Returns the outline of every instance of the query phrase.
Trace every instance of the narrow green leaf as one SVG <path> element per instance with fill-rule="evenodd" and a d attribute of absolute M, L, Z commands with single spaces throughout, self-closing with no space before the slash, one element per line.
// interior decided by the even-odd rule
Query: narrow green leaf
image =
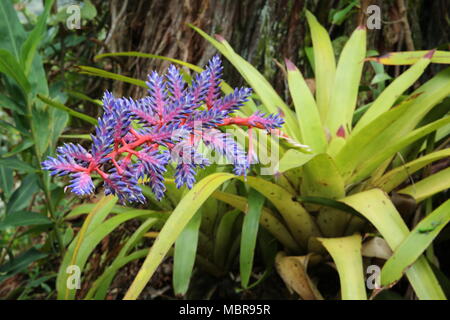
<path fill-rule="evenodd" d="M 227 58 L 239 72 L 246 81 L 254 90 L 260 98 L 262 103 L 269 112 L 273 113 L 277 113 L 281 110 L 284 114 L 285 123 L 282 128 L 288 134 L 293 138 L 299 140 L 301 136 L 294 113 L 292 111 L 279 96 L 270 84 L 259 71 L 243 58 L 234 52 L 234 51 L 225 39 L 218 37 L 219 41 L 214 39 L 198 28 L 192 25 L 188 25 L 209 42 Z"/>
<path fill-rule="evenodd" d="M 354 111 L 356 107 L 360 81 L 362 73 L 366 51 L 366 32 L 365 28 L 358 27 L 353 33 L 343 49 L 337 67 L 333 91 L 330 100 L 330 106 L 327 115 L 326 125 L 332 136 L 337 136 L 338 129 L 342 128 L 347 134 L 349 131 Z"/>
<path fill-rule="evenodd" d="M 253 260 L 255 252 L 256 243 L 260 218 L 262 213 L 262 209 L 266 198 L 254 189 L 250 189 L 248 197 L 248 210 L 243 222 L 240 250 L 240 266 L 241 284 L 243 288 L 247 288 L 249 283 L 250 277 L 253 267 Z"/>
<path fill-rule="evenodd" d="M 318 239 L 331 255 L 336 265 L 339 275 L 341 287 L 341 298 L 344 300 L 367 300 L 367 295 L 365 285 L 365 280 L 362 262 L 361 247 L 362 237 L 358 234 L 355 235 L 341 238 L 318 238 Z"/>
<path fill-rule="evenodd" d="M 29 74 L 34 57 L 42 38 L 45 28 L 48 15 L 53 5 L 54 0 L 46 0 L 44 10 L 42 14 L 39 17 L 35 27 L 28 35 L 28 37 L 21 47 L 20 53 L 21 57 L 21 63 L 24 69 L 25 76 Z"/>
<path fill-rule="evenodd" d="M 356 132 L 372 121 L 381 114 L 389 110 L 398 98 L 411 86 L 417 81 L 431 61 L 431 57 L 427 56 L 421 59 L 405 72 L 391 83 L 377 98 L 372 105 L 362 117 L 361 117 L 353 131 Z"/>
<path fill-rule="evenodd" d="M 220 220 L 220 222 L 215 233 L 214 245 L 214 249 L 213 253 L 214 263 L 219 266 L 226 267 L 226 260 L 231 248 L 233 240 L 236 240 L 232 233 L 234 225 L 241 212 L 238 210 L 231 210 L 233 211 L 226 212 Z"/>
<path fill-rule="evenodd" d="M 2 165 L 0 165 L 0 189 L 4 196 L 4 200 L 9 198 L 12 192 L 13 192 L 14 182 L 13 170 Z"/>
<path fill-rule="evenodd" d="M 39 251 L 34 247 L 30 249 L 4 264 L 0 266 L 0 284 L 4 280 L 18 273 L 23 271 L 32 263 L 36 261 L 44 258 L 48 256 L 48 254 Z M 1 7 L 1 1 L 0 3 L 0 9 Z"/>
<path fill-rule="evenodd" d="M 26 38 L 26 33 L 18 17 L 12 1 L 0 1 L 0 43 L 2 43 L 2 47 L 12 53 L 14 57 L 18 60 L 20 59 L 20 51 L 19 51 L 21 44 Z"/>
<path fill-rule="evenodd" d="M 173 287 L 176 295 L 183 295 L 187 292 L 189 285 L 196 257 L 199 232 L 200 222 L 201 224 L 202 209 L 199 209 L 197 212 L 187 224 L 185 228 L 181 233 L 175 243 L 173 275 Z"/>
<path fill-rule="evenodd" d="M 322 26 L 320 24 L 311 12 L 306 11 L 306 15 L 310 29 L 313 45 L 314 57 L 315 65 L 314 65 L 316 84 L 316 94 L 317 104 L 322 121 L 323 124 L 327 118 L 327 116 L 329 109 L 330 98 L 333 90 L 336 68 L 335 56 L 330 38 L 326 29 Z"/>
<path fill-rule="evenodd" d="M 86 95 L 80 92 L 78 92 L 70 90 L 66 90 L 67 93 L 71 96 L 79 99 L 82 100 L 88 101 L 99 106 L 103 106 L 103 104 L 101 100 L 97 99 L 93 99 Z"/>
<path fill-rule="evenodd" d="M 52 132 L 50 124 L 51 124 L 50 114 L 49 114 L 48 110 L 44 109 L 33 108 L 32 111 L 32 121 L 31 119 L 32 127 L 33 138 L 35 145 L 35 150 L 39 157 L 43 155 L 49 146 L 51 142 L 51 134 Z"/>
<path fill-rule="evenodd" d="M 380 152 L 376 153 L 373 157 L 369 158 L 366 162 L 361 163 L 361 165 L 355 170 L 355 174 L 351 178 L 350 183 L 357 182 L 369 176 L 372 171 L 374 170 L 386 160 L 407 146 L 430 133 L 447 124 L 450 123 L 450 116 L 433 122 L 427 125 L 417 129 L 402 137 L 397 139 L 397 141 L 387 147 Z"/>
<path fill-rule="evenodd" d="M 381 274 L 381 285 L 386 286 L 397 281 L 401 278 L 405 270 L 418 259 L 448 223 L 450 220 L 450 200 L 448 200 L 441 205 L 421 221 L 410 233 L 395 250 L 393 254 L 384 265 Z"/>
<path fill-rule="evenodd" d="M 181 60 L 171 58 L 164 56 L 150 54 L 133 51 L 128 51 L 130 52 L 122 52 L 106 53 L 94 56 L 94 60 L 97 60 L 102 59 L 106 57 L 129 56 L 139 57 L 146 58 L 151 58 L 169 61 L 186 67 L 193 70 L 197 72 L 202 72 L 203 70 L 201 67 L 185 62 Z"/>
<path fill-rule="evenodd" d="M 22 90 L 25 97 L 30 89 L 30 84 L 27 79 L 24 73 L 22 68 L 19 63 L 14 57 L 11 53 L 3 49 L 0 49 L 0 72 L 4 73 L 8 76 L 12 78 L 19 86 Z"/>
<path fill-rule="evenodd" d="M 11 157 L 23 151 L 28 149 L 34 145 L 34 143 L 33 141 L 29 139 L 26 139 L 13 148 L 8 152 L 4 154 L 2 154 L 2 157 Z"/>
<path fill-rule="evenodd" d="M 22 181 L 21 185 L 13 193 L 9 201 L 6 206 L 7 215 L 25 209 L 30 203 L 33 197 L 34 193 L 38 191 L 39 189 L 37 176 L 34 174 L 28 174 Z"/>
<path fill-rule="evenodd" d="M 373 186 L 378 187 L 386 192 L 390 192 L 391 191 L 398 186 L 414 173 L 419 170 L 431 163 L 450 156 L 450 149 L 446 149 L 433 152 L 428 154 L 399 167 L 395 168 L 388 172 L 378 179 L 372 183 Z"/>
<path fill-rule="evenodd" d="M 293 200 L 294 195 L 290 193 L 281 187 L 275 184 L 258 177 L 247 177 L 246 182 L 249 185 L 265 196 L 277 209 L 285 221 L 294 238 L 301 246 L 306 247 L 309 237 L 319 235 L 320 232 L 315 222 L 307 211 L 298 202 Z M 240 177 L 238 178 L 244 180 L 244 179 Z"/>
<path fill-rule="evenodd" d="M 349 196 L 340 200 L 353 208 L 365 216 L 375 227 L 381 234 L 393 251 L 395 251 L 401 243 L 409 234 L 408 228 L 398 212 L 387 195 L 378 189 L 373 189 Z M 405 273 L 408 278 L 417 295 L 421 299 L 445 299 L 445 296 L 432 270 L 425 257 L 421 256 Z"/>
<path fill-rule="evenodd" d="M 15 112 L 18 114 L 23 115 L 26 113 L 25 107 L 21 105 L 17 102 L 13 100 L 7 96 L 3 94 L 0 94 L 0 106 L 1 108 L 5 108 Z"/>
<path fill-rule="evenodd" d="M 450 188 L 450 168 L 446 168 L 424 179 L 405 188 L 398 191 L 398 193 L 407 194 L 413 197 L 417 201 L 415 202 L 420 202 L 428 198 L 437 193 L 445 190 Z"/>
<path fill-rule="evenodd" d="M 429 51 L 423 50 L 417 50 L 419 51 L 414 51 L 394 52 L 388 53 L 381 56 L 368 58 L 365 60 L 371 61 L 375 61 L 382 64 L 389 65 L 413 65 L 423 57 Z M 431 60 L 432 63 L 450 64 L 450 51 L 436 51 Z"/>
<path fill-rule="evenodd" d="M 70 114 L 70 115 L 85 121 L 91 124 L 97 125 L 97 120 L 89 116 L 73 110 L 61 103 L 39 94 L 36 96 L 42 101 L 52 107 L 65 111 Z"/>
<path fill-rule="evenodd" d="M 15 212 L 8 214 L 3 221 L 0 222 L 0 229 L 3 229 L 9 227 L 27 226 L 34 225 L 43 225 L 52 223 L 48 218 L 40 213 L 27 211 L 15 211 Z"/>
<path fill-rule="evenodd" d="M 286 59 L 286 64 L 288 72 L 288 84 L 295 108 L 298 121 L 301 133 L 301 142 L 311 147 L 314 153 L 322 153 L 326 151 L 327 142 L 321 122 L 320 115 L 312 93 L 298 68 L 290 61 Z"/>
<path fill-rule="evenodd" d="M 37 171 L 37 170 L 24 161 L 22 161 L 16 157 L 12 157 L 8 158 L 3 158 L 5 159 L 0 158 L 0 165 L 5 167 L 8 168 L 14 169 L 21 172 L 27 172 L 32 173 Z"/>
<path fill-rule="evenodd" d="M 286 248 L 290 250 L 295 253 L 299 253 L 300 249 L 299 245 L 295 241 L 288 230 L 283 223 L 278 220 L 269 209 L 263 207 L 260 220 L 261 225 L 266 229 Z M 215 191 L 211 196 L 230 205 L 236 208 L 245 213 L 248 206 L 248 203 L 246 198 L 233 194 L 219 191 Z"/>
<path fill-rule="evenodd" d="M 85 74 L 90 75 L 111 79 L 128 83 L 142 87 L 147 88 L 145 81 L 117 74 L 110 72 L 97 68 L 86 66 L 78 66 L 79 69 L 81 74 Z"/>
<path fill-rule="evenodd" d="M 161 230 L 142 266 L 126 294 L 124 300 L 136 299 L 142 291 L 150 279 L 154 272 L 178 237 L 186 225 L 201 206 L 215 190 L 224 182 L 233 178 L 233 175 L 226 173 L 217 173 L 208 176 L 197 183 L 181 200 Z"/>

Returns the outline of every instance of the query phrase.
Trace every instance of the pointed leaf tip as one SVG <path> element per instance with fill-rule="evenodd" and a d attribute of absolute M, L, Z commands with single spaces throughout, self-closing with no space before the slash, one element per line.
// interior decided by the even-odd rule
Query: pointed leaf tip
<path fill-rule="evenodd" d="M 293 62 L 286 58 L 285 59 L 285 63 L 288 71 L 295 71 L 297 68 Z"/>
<path fill-rule="evenodd" d="M 431 59 L 435 53 L 436 51 L 436 49 L 431 49 L 433 50 L 428 51 L 424 57 L 428 59 Z"/>
<path fill-rule="evenodd" d="M 338 137 L 345 138 L 346 136 L 345 130 L 343 126 L 341 125 L 337 131 L 336 134 Z"/>
<path fill-rule="evenodd" d="M 226 42 L 225 38 L 219 34 L 215 34 L 215 38 L 220 42 Z"/>

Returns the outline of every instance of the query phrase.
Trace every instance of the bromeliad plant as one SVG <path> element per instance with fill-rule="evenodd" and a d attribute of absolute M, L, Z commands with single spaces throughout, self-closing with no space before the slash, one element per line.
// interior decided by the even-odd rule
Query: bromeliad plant
<path fill-rule="evenodd" d="M 396 53 L 370 60 L 390 64 L 414 64 L 411 68 L 395 80 L 367 106 L 357 108 L 359 87 L 366 55 L 366 31 L 359 27 L 349 39 L 336 66 L 332 44 L 326 31 L 308 11 L 307 16 L 311 30 L 314 49 L 314 68 L 317 91 L 314 95 L 309 89 L 299 70 L 290 62 L 286 61 L 289 87 L 296 112 L 287 106 L 261 74 L 245 60 L 238 56 L 223 38 L 213 39 L 197 28 L 192 27 L 215 46 L 237 69 L 254 90 L 255 99 L 249 98 L 236 113 L 243 119 L 250 117 L 258 110 L 274 114 L 281 109 L 285 121 L 280 130 L 290 136 L 290 146 L 280 145 L 279 173 L 274 181 L 250 176 L 245 179 L 225 172 L 211 174 L 198 182 L 179 202 L 165 223 L 149 252 L 141 269 L 124 299 L 137 298 L 162 260 L 168 253 L 175 242 L 175 270 L 178 262 L 177 252 L 191 253 L 190 267 L 195 259 L 197 241 L 185 241 L 199 236 L 199 212 L 211 196 L 246 213 L 242 228 L 240 267 L 243 288 L 248 285 L 259 222 L 283 245 L 285 251 L 277 256 L 276 265 L 280 274 L 301 297 L 307 299 L 320 299 L 321 295 L 308 276 L 307 265 L 327 258 L 325 249 L 331 254 L 341 278 L 341 295 L 343 299 L 363 299 L 367 298 L 361 253 L 361 232 L 367 232 L 367 219 L 374 226 L 394 252 L 382 271 L 381 284 L 385 287 L 392 286 L 405 272 L 419 299 L 440 299 L 445 297 L 427 259 L 422 254 L 449 219 L 448 201 L 431 213 L 411 232 L 386 193 L 396 189 L 414 173 L 431 163 L 450 155 L 448 148 L 428 153 L 419 141 L 437 129 L 436 137 L 427 141 L 438 144 L 448 133 L 450 119 L 446 105 L 440 102 L 450 94 L 450 70 L 446 69 L 410 94 L 403 95 L 417 80 L 431 62 L 448 62 L 448 53 L 440 51 Z M 418 203 L 449 187 L 449 170 L 445 169 L 396 192 L 411 195 Z M 223 183 L 238 178 L 251 188 L 248 198 L 217 190 Z M 120 76 L 90 67 L 79 67 L 86 73 L 142 85 L 137 80 Z M 131 55 L 143 57 L 158 58 L 149 54 L 131 52 L 104 54 L 98 57 Z M 168 59 L 199 72 L 204 70 L 190 64 Z M 223 82 L 220 89 L 228 94 L 234 92 Z M 311 147 L 312 154 L 298 148 L 302 143 Z M 121 160 L 117 164 L 108 174 L 116 174 Z M 272 203 L 265 206 L 261 196 Z M 414 154 L 426 154 L 416 160 Z M 411 148 L 412 143 L 419 144 L 418 148 Z M 254 149 L 261 149 L 262 145 L 256 144 Z M 405 164 L 398 160 L 411 159 Z M 280 215 L 272 213 L 274 207 Z"/>
<path fill-rule="evenodd" d="M 233 93 L 222 97 L 220 91 L 222 68 L 220 58 L 216 56 L 211 59 L 205 71 L 197 75 L 190 86 L 186 84 L 179 71 L 174 65 L 170 66 L 166 75 L 162 76 L 155 72 L 148 76 L 149 96 L 136 100 L 129 98 L 116 98 L 107 91 L 103 97 L 104 114 L 98 121 L 95 132 L 92 136 L 92 147 L 89 152 L 80 145 L 68 144 L 58 148 L 56 157 L 50 157 L 42 163 L 43 168 L 50 171 L 52 175 L 70 175 L 72 179 L 69 187 L 76 195 L 83 196 L 94 192 L 93 174 L 98 174 L 104 181 L 105 194 L 117 195 L 121 202 L 146 202 L 138 183 L 139 178 L 146 180 L 159 201 L 165 193 L 164 174 L 171 160 L 176 162 L 175 181 L 178 188 L 184 185 L 191 189 L 195 182 L 196 169 L 208 166 L 210 161 L 197 151 L 201 142 L 214 151 L 227 157 L 234 166 L 234 174 L 245 176 L 250 164 L 251 149 L 248 156 L 231 135 L 220 131 L 219 127 L 235 124 L 243 127 L 264 129 L 268 131 L 281 127 L 284 121 L 278 114 L 267 115 L 261 112 L 256 112 L 248 117 L 232 117 L 233 113 L 243 105 L 251 94 L 251 90 L 247 88 L 235 89 Z"/>
<path fill-rule="evenodd" d="M 382 270 L 381 285 L 388 288 L 405 274 L 420 299 L 445 299 L 444 294 L 427 260 L 422 254 L 450 218 L 449 200 L 431 213 L 411 232 L 386 193 L 393 191 L 413 197 L 418 203 L 450 186 L 449 169 L 442 170 L 398 191 L 399 186 L 413 174 L 433 162 L 449 156 L 449 149 L 442 149 L 426 154 L 426 149 L 422 147 L 423 139 L 437 130 L 430 143 L 437 143 L 448 135 L 450 119 L 445 99 L 450 93 L 450 69 L 446 69 L 411 93 L 402 96 L 419 78 L 431 62 L 449 63 L 449 52 L 438 51 L 395 53 L 383 57 L 368 59 L 388 64 L 414 64 L 382 91 L 373 102 L 363 108 L 357 108 L 359 87 L 366 55 L 366 30 L 361 26 L 354 32 L 345 46 L 336 65 L 331 41 L 326 31 L 308 11 L 307 13 L 314 49 L 316 95 L 311 92 L 299 70 L 290 61 L 286 61 L 289 87 L 296 112 L 289 108 L 257 70 L 234 52 L 228 43 L 218 35 L 216 40 L 197 28 L 192 27 L 218 49 L 237 69 L 253 89 L 263 111 L 274 112 L 281 108 L 285 121 L 281 129 L 296 142 L 310 146 L 313 152 L 309 154 L 295 148 L 280 146 L 279 178 L 272 182 L 258 177 L 247 177 L 246 184 L 267 198 L 281 215 L 273 215 L 269 209 L 237 195 L 215 191 L 221 184 L 236 177 L 226 173 L 212 174 L 199 182 L 180 202 L 162 229 L 125 298 L 136 299 L 156 268 L 189 221 L 210 195 L 247 213 L 245 219 L 256 219 L 282 243 L 286 253 L 278 255 L 276 264 L 280 274 L 302 298 L 320 299 L 321 295 L 306 273 L 308 261 L 317 263 L 316 254 L 323 259 L 327 250 L 335 262 L 341 281 L 341 298 L 346 299 L 367 299 L 361 251 L 362 238 L 359 234 L 367 230 L 367 220 L 372 224 L 394 252 Z M 250 99 L 240 110 L 245 114 L 251 114 L 257 106 L 254 100 Z M 254 247 L 254 238 L 242 237 L 241 252 Z M 416 159 L 411 145 L 420 141 L 418 151 L 426 155 Z M 241 272 L 248 269 L 248 258 L 241 253 Z M 145 56 L 146 54 L 132 53 L 105 54 L 100 57 L 119 55 Z M 412 153 L 411 162 L 404 164 L 402 159 L 408 159 Z M 286 225 L 288 233 L 278 231 Z M 197 72 L 197 67 L 183 63 Z M 253 230 L 243 228 L 243 235 Z M 428 236 L 418 241 L 420 234 Z"/>

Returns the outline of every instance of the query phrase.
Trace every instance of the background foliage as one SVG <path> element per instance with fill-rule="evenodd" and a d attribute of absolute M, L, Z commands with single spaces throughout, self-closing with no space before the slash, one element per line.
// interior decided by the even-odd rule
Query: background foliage
<path fill-rule="evenodd" d="M 140 281 L 140 298 L 297 298 L 310 299 L 365 298 L 367 293 L 358 278 L 361 266 L 386 260 L 392 247 L 398 248 L 383 269 L 387 285 L 400 279 L 403 269 L 424 253 L 417 268 L 391 290 L 382 292 L 377 298 L 445 297 L 450 288 L 449 231 L 445 226 L 448 216 L 448 125 L 448 98 L 438 105 L 439 97 L 448 97 L 445 66 L 422 59 L 411 67 L 401 65 L 383 66 L 373 60 L 358 71 L 358 44 L 351 32 L 363 21 L 366 5 L 377 4 L 382 8 L 382 29 L 367 31 L 367 57 L 393 51 L 440 49 L 449 50 L 449 2 L 444 0 L 336 1 L 232 1 L 195 0 L 187 1 L 81 1 L 81 30 L 68 30 L 65 25 L 67 1 L 46 1 L 46 7 L 38 0 L 24 1 L 0 1 L 0 297 L 8 299 L 123 299 L 151 248 L 150 258 L 161 254 L 160 260 L 150 259 L 154 273 L 150 282 Z M 330 36 L 333 50 L 323 62 L 345 56 L 348 63 L 342 70 L 352 70 L 358 79 L 349 79 L 357 108 L 346 120 L 353 129 L 371 103 L 386 91 L 391 105 L 406 100 L 368 130 L 380 134 L 377 146 L 388 137 L 398 142 L 413 129 L 428 128 L 412 143 L 405 144 L 390 166 L 366 168 L 366 176 L 352 176 L 344 170 L 344 183 L 331 162 L 336 161 L 339 169 L 365 164 L 378 148 L 362 150 L 350 145 L 339 155 L 340 143 L 334 143 L 332 160 L 322 155 L 305 167 L 306 175 L 298 167 L 309 161 L 313 155 L 295 146 L 282 146 L 284 170 L 276 183 L 257 177 L 244 182 L 232 178 L 227 168 L 215 167 L 200 173 L 196 188 L 208 190 L 198 198 L 195 193 L 178 190 L 169 179 L 167 199 L 159 203 L 144 189 L 149 206 L 131 207 L 118 205 L 115 198 L 99 196 L 82 200 L 63 192 L 67 181 L 51 178 L 40 169 L 40 162 L 62 142 L 78 142 L 85 145 L 101 110 L 99 98 L 107 88 L 119 96 L 140 96 L 145 90 L 142 81 L 151 69 L 162 71 L 172 62 L 184 65 L 187 79 L 218 50 L 226 57 L 224 80 L 233 87 L 248 82 L 258 95 L 245 106 L 244 113 L 257 107 L 297 109 L 287 130 L 291 136 L 315 148 L 326 148 L 323 130 L 306 127 L 315 121 L 311 114 L 297 110 L 311 90 L 317 95 L 308 102 L 320 106 L 320 83 L 318 61 L 311 17 L 308 25 L 306 8 Z M 336 219 L 318 241 L 310 243 L 293 229 L 298 225 L 304 230 L 316 213 Z M 376 229 L 366 228 L 361 250 L 361 237 L 340 229 L 340 220 L 360 221 L 362 214 Z M 66 266 L 81 265 L 83 276 L 80 290 L 68 290 Z M 404 114 L 404 119 L 418 119 L 411 127 L 382 134 L 390 120 Z M 309 179 L 309 187 L 321 179 L 333 181 L 334 189 L 317 189 L 301 186 L 299 176 Z M 380 223 L 365 206 L 371 201 L 375 207 L 385 200 L 385 218 Z M 372 184 L 390 193 L 390 197 L 372 190 L 364 182 L 350 193 L 351 185 L 368 176 Z M 431 287 L 418 288 L 415 272 L 425 272 Z M 363 253 L 341 262 L 338 247 Z M 207 36 L 219 34 L 228 41 L 230 48 Z M 353 145 L 360 146 L 371 135 L 362 135 Z M 295 66 L 286 70 L 284 58 L 290 59 Z M 428 105 L 430 112 L 420 113 L 419 105 Z M 140 54 L 110 55 L 111 53 L 132 51 Z M 394 84 L 400 74 L 407 85 Z M 302 221 L 296 221 L 292 214 L 302 213 Z M 160 232 L 169 236 L 155 241 Z M 426 87 L 422 97 L 413 95 Z M 331 122 L 333 137 L 338 128 Z M 268 82 L 254 80 L 264 76 Z M 346 96 L 334 98 L 340 103 Z M 322 173 L 317 167 L 329 169 Z M 397 190 L 410 196 L 400 196 Z M 333 260 L 338 272 L 331 267 Z M 346 43 L 354 47 L 344 49 Z"/>

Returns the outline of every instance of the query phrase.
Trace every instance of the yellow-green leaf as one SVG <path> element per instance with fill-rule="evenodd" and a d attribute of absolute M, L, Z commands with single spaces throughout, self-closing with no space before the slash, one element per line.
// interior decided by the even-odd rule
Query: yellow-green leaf
<path fill-rule="evenodd" d="M 391 107 L 400 96 L 411 86 L 417 81 L 431 61 L 431 56 L 427 54 L 427 55 L 418 61 L 410 68 L 392 82 L 377 98 L 361 118 L 354 129 L 355 133 L 374 119 L 391 108 Z"/>
<path fill-rule="evenodd" d="M 421 59 L 428 51 L 424 50 L 420 50 L 418 51 L 414 51 L 394 52 L 388 53 L 381 56 L 368 58 L 365 60 L 371 61 L 375 61 L 387 65 L 411 65 L 415 63 Z M 432 63 L 450 64 L 450 51 L 436 51 L 431 60 Z"/>
<path fill-rule="evenodd" d="M 413 197 L 417 201 L 415 202 L 420 202 L 429 197 L 437 193 L 445 190 L 450 188 L 450 168 L 446 168 L 424 179 L 405 188 L 398 191 L 398 193 L 407 194 Z"/>
<path fill-rule="evenodd" d="M 325 122 L 329 108 L 330 97 L 334 86 L 334 81 L 336 69 L 336 65 L 335 58 L 331 41 L 327 31 L 317 20 L 311 12 L 306 11 L 306 15 L 312 38 L 314 55 L 315 67 L 316 93 L 317 104 L 322 121 Z"/>
<path fill-rule="evenodd" d="M 336 136 L 339 128 L 343 128 L 347 134 L 350 128 L 354 110 L 356 106 L 360 83 L 366 52 L 366 30 L 362 27 L 358 27 L 353 33 L 343 49 L 337 66 L 335 80 L 327 115 L 326 125 L 332 136 Z M 318 62 L 323 64 L 323 61 Z"/>
<path fill-rule="evenodd" d="M 327 144 L 325 133 L 322 126 L 319 112 L 312 93 L 298 68 L 290 61 L 286 59 L 286 65 L 288 73 L 288 84 L 295 108 L 298 121 L 301 133 L 301 142 L 311 147 L 312 151 L 317 153 L 321 153 L 325 152 Z"/>
<path fill-rule="evenodd" d="M 341 288 L 341 298 L 344 300 L 366 300 L 367 298 L 365 284 L 365 280 L 362 262 L 361 247 L 361 237 L 358 233 L 351 236 L 339 238 L 318 238 L 318 239 L 331 255 L 336 265 L 340 280 Z"/>
<path fill-rule="evenodd" d="M 339 200 L 352 207 L 363 215 L 371 222 L 384 238 L 394 252 L 402 242 L 409 234 L 408 228 L 390 199 L 385 193 L 378 189 L 373 189 L 349 196 Z M 421 256 L 405 273 L 417 295 L 421 299 L 445 299 L 445 295 L 425 257 Z"/>
<path fill-rule="evenodd" d="M 396 249 L 391 257 L 387 261 L 383 267 L 381 275 L 381 284 L 384 286 L 388 285 L 399 280 L 406 269 L 417 260 L 432 242 L 443 228 L 447 225 L 450 220 L 450 200 L 447 200 L 418 224 Z"/>

